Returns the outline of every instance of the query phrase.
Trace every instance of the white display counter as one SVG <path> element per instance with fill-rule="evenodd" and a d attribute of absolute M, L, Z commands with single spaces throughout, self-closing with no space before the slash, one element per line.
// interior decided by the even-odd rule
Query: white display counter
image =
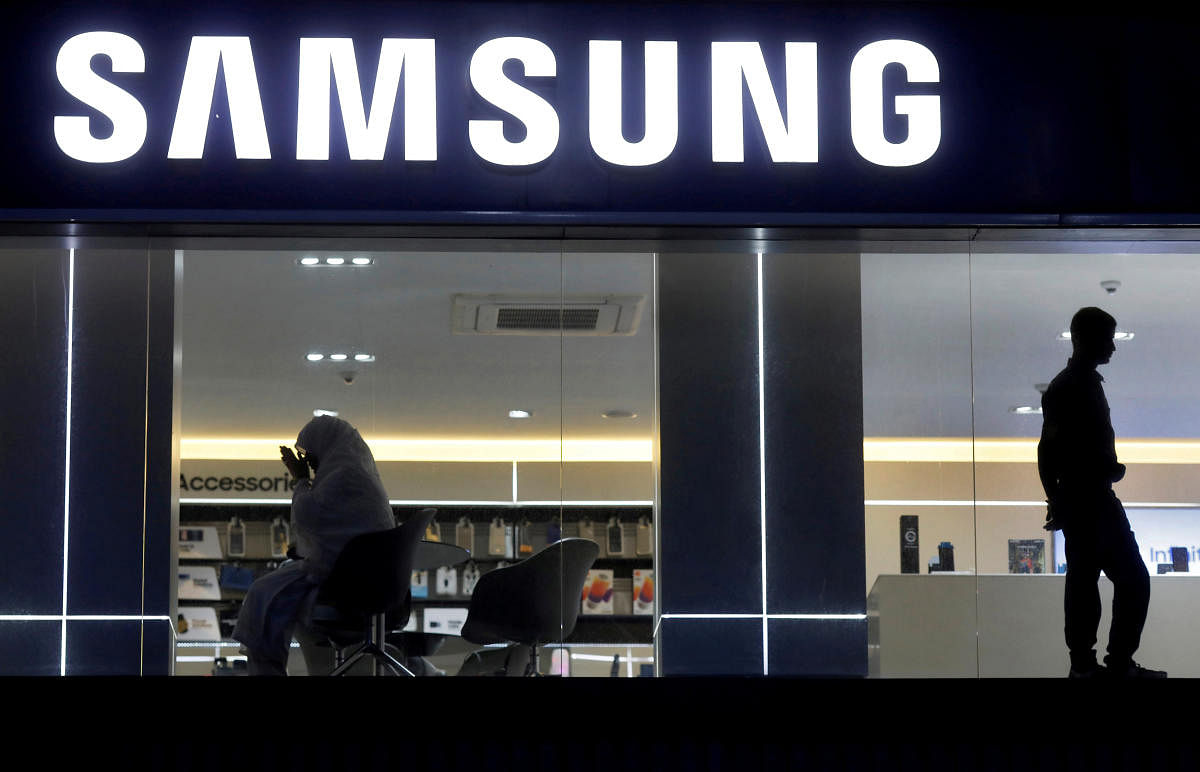
<path fill-rule="evenodd" d="M 945 574 L 880 575 L 868 595 L 868 633 L 869 675 L 873 677 L 1065 677 L 1069 669 L 1069 659 L 1064 640 L 1063 593 L 1066 576 L 1059 574 L 1028 575 L 949 573 Z M 1149 667 L 1166 670 L 1172 677 L 1200 677 L 1200 659 L 1195 655 L 1200 639 L 1200 576 L 1168 575 L 1152 576 L 1149 614 L 1136 660 Z M 1099 580 L 1103 611 L 1098 633 L 1097 654 L 1103 659 L 1111 616 L 1112 584 L 1105 576 Z"/>

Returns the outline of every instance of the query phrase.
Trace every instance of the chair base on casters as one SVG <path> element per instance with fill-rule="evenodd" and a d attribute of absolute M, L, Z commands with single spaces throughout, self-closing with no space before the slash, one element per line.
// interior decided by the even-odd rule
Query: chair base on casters
<path fill-rule="evenodd" d="M 382 675 L 382 669 L 386 667 L 396 676 L 404 676 L 415 677 L 415 674 L 402 663 L 385 650 L 386 631 L 386 615 L 380 614 L 372 616 L 370 627 L 370 639 L 359 644 L 348 656 L 343 656 L 340 650 L 336 650 L 336 666 L 329 676 L 339 676 L 344 675 L 363 658 L 370 657 L 372 664 L 372 676 Z"/>
<path fill-rule="evenodd" d="M 540 676 L 539 657 L 539 647 L 536 642 L 530 646 L 530 656 L 525 669 L 524 676 L 531 677 Z"/>

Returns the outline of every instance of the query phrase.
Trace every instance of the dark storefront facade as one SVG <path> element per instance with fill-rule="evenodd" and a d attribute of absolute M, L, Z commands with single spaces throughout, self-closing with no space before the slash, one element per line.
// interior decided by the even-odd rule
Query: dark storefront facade
<path fill-rule="evenodd" d="M 18 13 L 4 31 L 5 180 L 0 196 L 5 361 L 4 508 L 0 545 L 0 670 L 7 674 L 169 674 L 187 660 L 180 636 L 180 528 L 287 515 L 285 493 L 251 494 L 236 479 L 271 479 L 270 452 L 319 408 L 340 408 L 375 446 L 395 507 L 439 506 L 445 540 L 458 521 L 532 520 L 539 538 L 580 533 L 584 521 L 627 527 L 627 545 L 606 547 L 612 582 L 654 574 L 653 610 L 640 621 L 634 608 L 573 650 L 579 674 L 615 647 L 623 674 L 832 676 L 1045 675 L 1058 672 L 1066 650 L 1015 657 L 1009 613 L 1029 589 L 1006 583 L 1031 549 L 1047 582 L 1062 579 L 1029 455 L 1038 432 L 1036 383 L 1050 380 L 1070 350 L 1054 339 L 1080 305 L 1110 305 L 1129 334 L 1128 370 L 1113 371 L 1111 401 L 1131 470 L 1126 506 L 1143 513 L 1150 553 L 1190 544 L 1189 526 L 1169 517 L 1200 508 L 1188 472 L 1200 459 L 1200 434 L 1190 414 L 1190 289 L 1200 252 L 1193 60 L 1187 31 L 1153 15 L 1088 16 L 947 4 L 556 4 L 518 3 L 207 4 L 198 8 L 80 3 Z M 447 325 L 455 297 L 531 297 L 551 307 L 626 302 L 641 324 L 604 341 L 553 330 L 486 350 Z M 546 387 L 543 433 L 455 421 L 485 399 L 532 400 L 536 383 Z M 396 301 L 411 289 L 414 309 L 426 294 L 447 345 L 426 350 Z M 328 302 L 328 329 L 351 317 L 363 338 L 301 339 Z M 921 519 L 917 577 L 901 564 L 901 518 Z M 1177 576 L 1159 596 L 1173 620 L 1195 597 Z M 1051 643 L 1062 630 L 1053 602 L 1031 625 Z M 331 277 L 360 259 L 358 279 L 322 289 L 309 276 Z M 606 403 L 606 372 L 643 407 Z M 255 418 L 294 398 L 296 408 L 260 432 Z M 304 371 L 255 364 L 259 345 Z M 1146 646 L 1170 660 L 1175 632 Z M 631 545 L 652 520 L 651 552 Z M 530 363 L 521 379 L 504 368 L 513 356 Z M 305 391 L 299 380 L 355 383 Z M 317 372 L 330 359 L 363 364 Z"/>

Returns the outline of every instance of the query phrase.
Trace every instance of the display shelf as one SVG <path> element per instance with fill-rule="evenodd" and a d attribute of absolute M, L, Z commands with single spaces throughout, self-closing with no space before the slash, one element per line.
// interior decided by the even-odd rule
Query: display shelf
<path fill-rule="evenodd" d="M 516 566 L 529 556 L 511 557 L 488 554 L 488 526 L 497 516 L 512 526 L 528 519 L 530 527 L 528 534 L 535 552 L 547 546 L 547 540 L 557 533 L 562 538 L 578 537 L 579 522 L 585 518 L 595 524 L 597 536 L 603 536 L 603 528 L 613 516 L 621 523 L 626 551 L 609 557 L 602 542 L 600 554 L 592 568 L 611 571 L 619 589 L 628 594 L 628 585 L 635 570 L 654 568 L 654 555 L 635 554 L 638 521 L 653 516 L 653 507 L 611 507 L 505 506 L 438 506 L 439 541 L 456 546 L 455 527 L 464 516 L 475 525 L 470 559 L 483 575 L 503 563 Z M 222 557 L 192 557 L 180 555 L 180 571 L 196 565 L 213 565 L 219 574 L 222 565 L 236 564 L 252 569 L 257 577 L 273 564 L 286 559 L 270 555 L 269 522 L 278 517 L 288 518 L 290 506 L 286 504 L 213 505 L 189 504 L 181 507 L 180 528 L 215 526 Z M 581 616 L 571 643 L 639 644 L 653 640 L 650 616 L 619 613 L 611 615 Z M 228 634 L 246 591 L 221 587 L 221 600 L 179 599 L 179 607 L 206 606 L 217 608 L 223 634 Z M 470 607 L 471 595 L 436 595 L 430 586 L 430 596 L 412 599 L 413 613 L 420 625 L 422 608 Z M 246 556 L 227 556 L 229 519 L 236 516 L 246 524 Z M 418 506 L 393 506 L 399 522 L 422 508 Z M 552 522 L 561 524 L 558 532 L 547 528 Z M 433 585 L 435 570 L 429 570 L 429 581 Z M 454 567 L 460 574 L 465 562 Z M 623 608 L 631 608 L 627 599 Z"/>

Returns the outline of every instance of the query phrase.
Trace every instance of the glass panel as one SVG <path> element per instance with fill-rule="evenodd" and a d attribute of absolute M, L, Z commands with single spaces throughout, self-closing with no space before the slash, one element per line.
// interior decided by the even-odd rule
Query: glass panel
<path fill-rule="evenodd" d="M 472 599 L 467 591 L 477 577 L 522 558 L 521 502 L 532 495 L 523 466 L 547 467 L 554 486 L 533 496 L 557 514 L 561 434 L 561 345 L 557 318 L 544 330 L 538 319 L 512 319 L 501 311 L 537 304 L 556 311 L 562 273 L 558 251 L 516 253 L 505 243 L 477 252 L 367 251 L 321 243 L 299 250 L 198 250 L 186 252 L 183 300 L 182 526 L 196 542 L 181 544 L 183 563 L 195 576 L 180 597 L 180 614 L 188 621 L 177 672 L 211 673 L 215 656 L 225 658 L 222 667 L 240 668 L 233 627 L 250 582 L 284 563 L 287 543 L 298 550 L 305 542 L 290 514 L 292 481 L 280 458 L 280 445 L 294 446 L 301 428 L 320 414 L 334 414 L 357 429 L 371 451 L 394 516 L 402 523 L 429 506 L 438 509 L 425 541 L 464 547 L 448 567 L 420 556 L 437 552 L 436 547 L 420 547 L 407 626 L 393 625 L 388 650 L 416 672 L 457 674 L 474 650 L 485 668 L 505 661 L 504 644 L 471 643 L 459 635 Z M 329 672 L 337 661 L 327 637 L 298 630 L 286 666 L 291 673 Z M 207 594 L 195 586 L 197 578 L 210 580 Z"/>
<path fill-rule="evenodd" d="M 1192 333 L 1200 272 L 1193 245 L 1137 245 L 1137 254 L 1115 244 L 1025 245 L 1002 241 L 977 244 L 972 255 L 976 448 L 976 475 L 980 505 L 980 670 L 983 675 L 1064 677 L 1074 664 L 1085 669 L 1093 648 L 1102 661 L 1112 639 L 1118 654 L 1127 653 L 1142 617 L 1143 572 L 1150 578 L 1149 614 L 1134 657 L 1173 676 L 1192 676 L 1198 672 L 1189 644 L 1196 594 L 1189 578 L 1199 542 L 1200 487 L 1193 472 L 1200 424 L 1194 398 L 1200 385 L 1200 340 Z M 1086 574 L 1093 541 L 1109 546 L 1098 585 L 1102 611 L 1097 630 L 1086 613 L 1071 613 L 1072 657 L 1063 636 L 1068 554 L 1081 565 L 1071 597 L 1084 599 L 1097 590 Z M 1107 329 L 1098 334 L 1103 356 L 1089 354 L 1087 329 L 1066 340 L 1076 311 L 1096 306 L 1115 319 L 1114 352 L 1107 345 Z M 1054 511 L 1067 530 L 1044 530 L 1049 495 L 1039 477 L 1038 446 L 1044 428 L 1055 431 L 1057 445 L 1047 445 L 1043 471 L 1057 481 Z M 1114 590 L 1130 586 L 1128 626 L 1118 623 L 1115 640 L 1109 637 Z M 1112 424 L 1118 468 L 1106 459 L 1108 418 Z M 1069 553 L 1072 538 L 1081 546 Z M 1106 417 L 1101 392 L 1111 411 Z"/>
<path fill-rule="evenodd" d="M 558 656 L 563 671 L 575 676 L 630 677 L 653 673 L 654 553 L 654 503 L 653 436 L 655 400 L 653 255 L 645 252 L 610 253 L 567 252 L 563 256 L 563 304 L 565 311 L 590 315 L 588 327 L 563 330 L 563 458 L 561 484 L 563 536 L 591 538 L 600 546 L 595 561 L 586 570 L 579 615 Z"/>
<path fill-rule="evenodd" d="M 868 603 L 869 675 L 876 677 L 975 676 L 978 671 L 975 638 L 975 578 L 977 564 L 974 480 L 971 461 L 972 425 L 970 266 L 966 245 L 951 245 L 944 251 L 925 253 L 864 253 L 861 258 L 862 294 L 863 418 L 865 474 L 865 539 Z"/>

